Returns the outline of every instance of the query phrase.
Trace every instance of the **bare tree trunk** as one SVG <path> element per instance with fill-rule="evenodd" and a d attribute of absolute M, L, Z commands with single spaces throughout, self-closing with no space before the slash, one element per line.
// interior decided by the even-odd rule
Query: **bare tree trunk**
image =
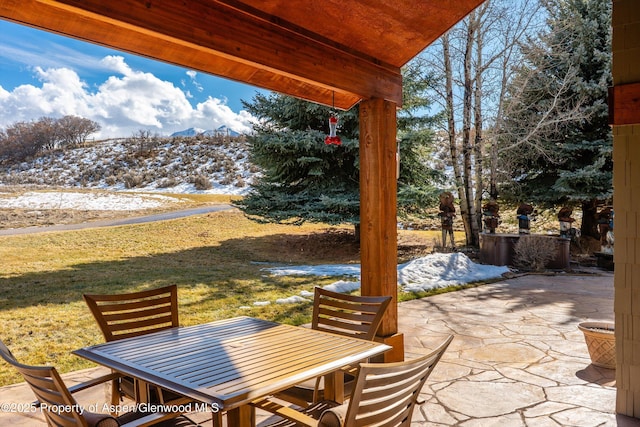
<path fill-rule="evenodd" d="M 444 73 L 444 91 L 441 86 L 438 91 L 447 116 L 447 128 L 451 160 L 460 206 L 460 212 L 465 229 L 467 245 L 477 246 L 482 225 L 482 200 L 488 180 L 489 196 L 497 198 L 501 170 L 506 169 L 500 156 L 502 152 L 495 135 L 502 125 L 505 108 L 503 100 L 512 75 L 513 66 L 520 52 L 518 43 L 536 21 L 535 12 L 539 7 L 538 0 L 488 0 L 441 39 L 442 51 L 435 45 L 432 66 Z M 489 122 L 495 129 L 483 129 Z"/>
<path fill-rule="evenodd" d="M 475 134 L 474 142 L 475 176 L 475 197 L 476 229 L 478 233 L 482 228 L 482 199 L 484 187 L 483 174 L 483 163 L 484 159 L 483 152 L 483 114 L 482 110 L 483 88 L 483 81 L 482 77 L 483 71 L 483 55 L 484 33 L 480 29 L 478 24 L 478 30 L 475 31 L 476 62 L 475 75 L 474 110 Z M 482 17 L 482 11 L 478 14 Z"/>
<path fill-rule="evenodd" d="M 472 148 L 471 139 L 471 118 L 473 87 L 474 79 L 472 73 L 472 59 L 474 36 L 476 29 L 476 13 L 472 12 L 469 17 L 464 58 L 464 76 L 462 128 L 463 174 L 463 187 L 462 191 L 465 196 L 465 205 L 461 207 L 461 213 L 465 228 L 469 230 L 466 236 L 466 243 L 470 246 L 477 246 L 479 238 L 477 224 L 475 220 L 475 212 L 473 188 Z"/>
<path fill-rule="evenodd" d="M 445 77 L 445 103 L 447 118 L 447 123 L 449 143 L 449 149 L 453 171 L 460 201 L 460 207 L 461 215 L 464 220 L 466 201 L 465 193 L 462 191 L 462 184 L 463 180 L 460 166 L 457 142 L 457 136 L 455 122 L 455 107 L 453 91 L 453 71 L 451 58 L 449 34 L 442 35 L 443 54 Z M 463 220 L 466 235 L 471 231 L 467 229 L 467 223 Z"/>

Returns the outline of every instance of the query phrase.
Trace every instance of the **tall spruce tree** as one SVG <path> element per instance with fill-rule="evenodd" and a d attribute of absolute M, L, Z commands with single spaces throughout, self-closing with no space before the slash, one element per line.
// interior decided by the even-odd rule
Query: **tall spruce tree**
<path fill-rule="evenodd" d="M 407 217 L 413 215 L 420 217 L 426 215 L 430 209 L 436 207 L 438 202 L 438 196 L 445 184 L 444 165 L 437 162 L 434 158 L 435 128 L 439 127 L 444 119 L 444 114 L 430 115 L 426 113 L 430 109 L 432 101 L 431 95 L 434 83 L 434 73 L 418 59 L 407 64 L 403 69 L 403 108 L 397 112 L 397 124 L 399 151 L 400 173 L 398 181 L 398 212 L 400 217 Z"/>
<path fill-rule="evenodd" d="M 287 96 L 276 94 L 265 95 L 259 94 L 250 102 L 244 102 L 244 108 L 257 118 L 258 122 L 254 127 L 255 134 L 249 137 L 251 161 L 263 172 L 249 194 L 236 204 L 249 218 L 262 222 L 301 224 L 305 222 L 359 225 L 360 216 L 359 195 L 359 136 L 358 107 L 337 114 L 339 118 L 338 135 L 341 139 L 341 145 L 328 145 L 323 142 L 329 130 L 328 121 L 333 109 Z M 398 131 L 401 164 L 398 191 L 399 214 L 420 214 L 436 202 L 438 191 L 433 185 L 442 182 L 442 174 L 427 166 L 432 138 L 431 126 L 432 120 L 424 114 L 430 102 L 427 96 L 428 76 L 411 67 L 406 68 L 410 72 L 405 89 L 406 108 L 399 113 Z"/>
<path fill-rule="evenodd" d="M 359 223 L 359 188 L 357 108 L 339 114 L 338 134 L 342 141 L 341 145 L 328 145 L 323 141 L 328 132 L 328 119 L 332 109 L 287 96 L 276 94 L 265 95 L 257 94 L 250 103 L 244 103 L 244 108 L 259 120 L 254 129 L 255 134 L 248 138 L 250 149 L 250 161 L 261 169 L 262 175 L 252 186 L 252 191 L 236 204 L 249 218 L 262 222 L 302 224 L 307 221 L 331 224 Z"/>
<path fill-rule="evenodd" d="M 607 89 L 612 83 L 611 70 L 611 2 L 598 0 L 542 0 L 548 14 L 547 29 L 536 38 L 527 40 L 523 48 L 525 56 L 522 66 L 517 69 L 507 104 L 508 113 L 502 131 L 504 165 L 510 164 L 509 173 L 515 179 L 503 186 L 502 196 L 517 201 L 528 201 L 548 207 L 563 205 L 581 206 L 583 213 L 581 234 L 597 237 L 596 211 L 598 204 L 606 201 L 612 197 L 612 135 L 608 124 Z"/>

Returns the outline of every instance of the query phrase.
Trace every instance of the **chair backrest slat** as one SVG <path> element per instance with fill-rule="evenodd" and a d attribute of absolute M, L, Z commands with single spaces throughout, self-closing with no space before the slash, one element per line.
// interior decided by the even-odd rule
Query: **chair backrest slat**
<path fill-rule="evenodd" d="M 158 316 L 153 318 L 137 319 L 131 321 L 115 323 L 110 323 L 110 330 L 112 334 L 117 335 L 116 333 L 123 331 L 146 330 L 150 329 L 154 331 L 160 329 L 173 327 L 172 319 L 171 315 L 163 315 L 162 317 Z"/>
<path fill-rule="evenodd" d="M 321 320 L 321 325 L 315 329 L 336 333 L 343 335 L 352 335 L 357 338 L 365 338 L 368 334 L 371 328 L 371 323 L 355 323 L 347 322 L 343 319 L 326 318 Z"/>
<path fill-rule="evenodd" d="M 21 374 L 36 396 L 41 405 L 43 413 L 49 425 L 63 427 L 87 427 L 86 421 L 79 411 L 80 407 L 69 391 L 55 368 L 46 366 L 40 367 L 30 366 L 19 363 L 4 344 L 0 341 L 0 356 L 11 365 L 17 369 Z"/>
<path fill-rule="evenodd" d="M 314 294 L 314 303 L 312 321 L 312 328 L 315 329 L 368 340 L 372 340 L 381 323 L 384 312 L 391 301 L 392 296 L 356 296 L 338 293 L 316 287 Z"/>
<path fill-rule="evenodd" d="M 146 295 L 139 298 L 135 298 L 136 295 L 140 295 L 139 293 L 119 294 L 96 296 L 94 294 L 94 298 L 100 297 L 100 301 L 106 302 L 100 305 L 102 313 L 116 312 L 120 313 L 130 311 L 134 311 L 151 307 L 169 306 L 171 304 L 172 300 L 170 293 L 167 288 L 158 288 L 151 294 L 145 292 Z M 120 299 L 115 299 L 112 297 L 120 297 Z"/>
<path fill-rule="evenodd" d="M 414 407 L 420 392 L 429 376 L 453 339 L 450 335 L 438 348 L 428 355 L 402 362 L 390 363 L 362 363 L 358 372 L 355 387 L 347 411 L 345 425 L 357 427 L 359 426 L 383 425 L 387 427 L 409 427 Z"/>
<path fill-rule="evenodd" d="M 319 316 L 328 318 L 335 316 L 335 312 L 339 309 L 342 313 L 340 317 L 345 320 L 352 321 L 350 322 L 366 323 L 370 324 L 376 318 L 377 311 L 370 313 L 359 311 L 356 312 L 347 310 L 362 309 L 368 309 L 368 307 L 354 307 L 354 304 L 348 304 L 346 309 L 341 309 L 338 304 L 337 301 L 335 306 L 320 305 L 318 314 Z M 377 310 L 378 306 L 370 308 Z"/>
<path fill-rule="evenodd" d="M 141 335 L 160 330 L 178 326 L 177 285 L 172 285 L 147 291 L 122 294 L 92 295 L 87 293 L 83 296 L 98 324 L 104 336 L 106 341 L 111 341 Z"/>

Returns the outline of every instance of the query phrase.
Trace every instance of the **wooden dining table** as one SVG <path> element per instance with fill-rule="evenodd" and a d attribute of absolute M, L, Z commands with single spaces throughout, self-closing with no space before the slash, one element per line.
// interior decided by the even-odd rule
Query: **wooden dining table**
<path fill-rule="evenodd" d="M 72 352 L 77 355 L 142 381 L 174 392 L 203 403 L 214 411 L 226 411 L 229 425 L 241 427 L 255 425 L 255 411 L 250 402 L 265 397 L 312 378 L 325 375 L 325 397 L 341 402 L 343 398 L 343 380 L 340 368 L 383 353 L 392 347 L 385 344 L 248 317 L 236 317 L 193 326 L 177 327 L 126 339 L 85 347 Z"/>

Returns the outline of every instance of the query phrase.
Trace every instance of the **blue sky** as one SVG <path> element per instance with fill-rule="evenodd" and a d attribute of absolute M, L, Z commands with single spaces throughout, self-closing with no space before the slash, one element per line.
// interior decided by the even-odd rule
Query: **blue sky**
<path fill-rule="evenodd" d="M 142 129 L 163 135 L 191 127 L 210 129 L 224 125 L 240 131 L 249 129 L 251 116 L 242 109 L 241 100 L 250 101 L 259 89 L 258 88 L 69 38 L 0 20 L 0 129 L 15 122 L 33 120 L 44 116 L 55 117 L 71 114 L 92 119 L 103 127 L 98 137 L 130 136 Z"/>

